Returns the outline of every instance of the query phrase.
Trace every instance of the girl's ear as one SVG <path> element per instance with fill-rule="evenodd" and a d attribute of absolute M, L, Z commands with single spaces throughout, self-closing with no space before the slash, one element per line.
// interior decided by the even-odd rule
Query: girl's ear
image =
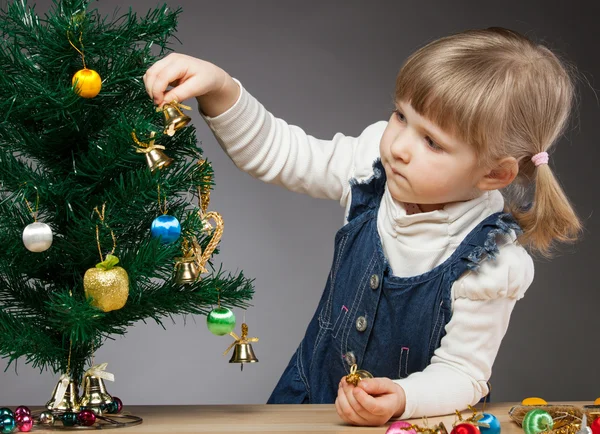
<path fill-rule="evenodd" d="M 516 178 L 519 168 L 517 160 L 513 157 L 506 157 L 497 161 L 495 167 L 482 177 L 478 183 L 477 188 L 483 191 L 496 190 L 501 189 L 509 185 Z"/>

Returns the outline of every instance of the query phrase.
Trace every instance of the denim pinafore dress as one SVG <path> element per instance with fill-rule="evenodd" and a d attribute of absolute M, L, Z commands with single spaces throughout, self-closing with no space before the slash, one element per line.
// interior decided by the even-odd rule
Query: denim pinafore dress
<path fill-rule="evenodd" d="M 497 252 L 496 235 L 521 230 L 510 214 L 495 213 L 480 222 L 466 237 L 450 257 L 441 264 L 426 273 L 411 277 L 394 276 L 384 254 L 377 228 L 377 216 L 386 181 L 382 163 L 378 160 L 373 165 L 374 175 L 365 183 L 351 182 L 352 201 L 347 222 L 336 234 L 333 262 L 326 286 L 314 316 L 309 324 L 306 333 L 269 399 L 269 404 L 316 403 L 334 403 L 337 396 L 339 380 L 347 374 L 354 363 L 374 376 L 399 379 L 426 369 L 445 332 L 445 327 L 451 317 L 451 286 L 467 270 L 476 269 L 482 260 L 494 257 Z"/>

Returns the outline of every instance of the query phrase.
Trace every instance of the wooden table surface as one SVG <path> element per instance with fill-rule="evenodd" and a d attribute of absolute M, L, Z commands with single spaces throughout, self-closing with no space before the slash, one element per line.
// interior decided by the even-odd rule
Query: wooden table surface
<path fill-rule="evenodd" d="M 109 431 L 115 433 L 237 433 L 243 432 L 266 433 L 376 433 L 385 434 L 387 427 L 356 427 L 343 424 L 337 415 L 334 405 L 185 405 L 181 406 L 126 406 L 126 412 L 143 418 L 143 424 Z M 485 411 L 496 416 L 501 423 L 502 434 L 523 434 L 523 430 L 509 419 L 508 411 L 515 403 L 496 403 L 487 405 Z M 443 421 L 449 433 L 456 418 L 454 415 L 428 418 L 428 427 Z M 582 406 L 590 402 L 566 402 L 560 404 L 570 404 Z M 43 430 L 36 426 L 35 432 L 55 433 L 58 431 Z M 467 410 L 462 413 L 465 418 L 473 414 Z M 421 419 L 410 421 L 423 426 Z"/>

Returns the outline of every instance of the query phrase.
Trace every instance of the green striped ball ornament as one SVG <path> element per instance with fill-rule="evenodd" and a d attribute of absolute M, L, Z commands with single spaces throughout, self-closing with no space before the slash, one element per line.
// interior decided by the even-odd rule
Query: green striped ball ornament
<path fill-rule="evenodd" d="M 553 426 L 553 420 L 551 415 L 547 411 L 540 409 L 531 409 L 525 416 L 522 423 L 522 428 L 526 434 L 537 434 L 546 431 L 552 430 Z"/>
<path fill-rule="evenodd" d="M 217 307 L 210 312 L 207 317 L 207 326 L 210 332 L 218 336 L 220 336 L 228 334 L 234 330 L 236 324 L 236 320 L 235 315 L 231 310 L 225 307 Z"/>

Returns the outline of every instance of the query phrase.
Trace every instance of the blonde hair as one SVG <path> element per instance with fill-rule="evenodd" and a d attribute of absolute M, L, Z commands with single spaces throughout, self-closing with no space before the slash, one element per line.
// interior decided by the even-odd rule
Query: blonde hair
<path fill-rule="evenodd" d="M 579 237 L 582 226 L 574 210 L 548 165 L 535 166 L 531 160 L 533 155 L 550 150 L 565 129 L 575 100 L 574 81 L 568 67 L 550 50 L 513 31 L 500 28 L 491 28 L 480 30 L 472 30 L 439 39 L 418 50 L 408 58 L 398 74 L 395 93 L 396 101 L 408 101 L 416 111 L 459 139 L 474 146 L 481 163 L 493 169 L 493 162 L 503 157 L 512 156 L 519 162 L 519 172 L 513 185 L 519 194 L 507 199 L 507 206 L 523 230 L 520 242 L 534 252 L 549 256 L 555 242 L 574 242 Z M 524 200 L 527 189 L 534 189 L 531 204 Z"/>

